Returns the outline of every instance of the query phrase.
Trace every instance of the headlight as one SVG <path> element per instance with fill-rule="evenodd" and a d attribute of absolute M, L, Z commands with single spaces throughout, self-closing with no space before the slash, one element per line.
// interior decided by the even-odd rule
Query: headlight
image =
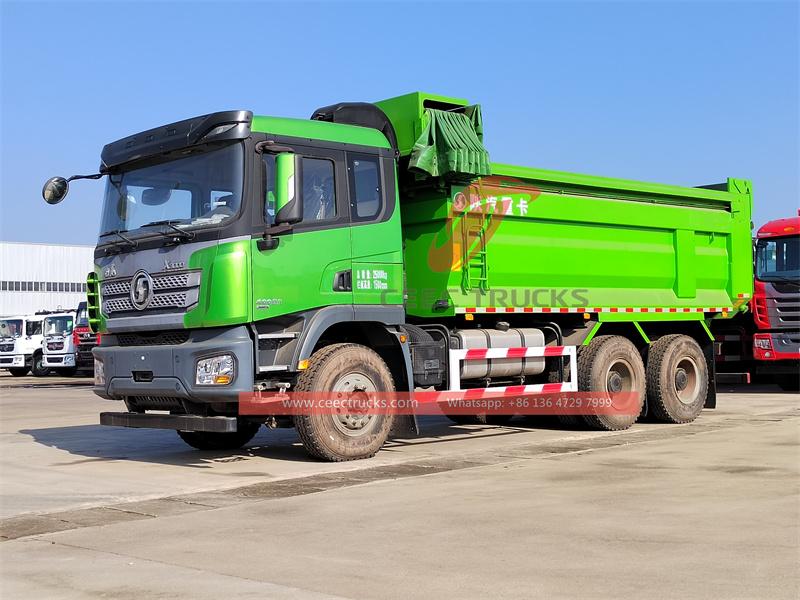
<path fill-rule="evenodd" d="M 99 386 L 104 386 L 106 382 L 105 378 L 104 369 L 104 364 L 102 361 L 95 358 L 94 361 L 94 385 Z"/>
<path fill-rule="evenodd" d="M 202 359 L 197 362 L 196 375 L 196 385 L 226 385 L 232 382 L 235 375 L 234 360 L 232 355 L 226 354 L 223 355 Z"/>

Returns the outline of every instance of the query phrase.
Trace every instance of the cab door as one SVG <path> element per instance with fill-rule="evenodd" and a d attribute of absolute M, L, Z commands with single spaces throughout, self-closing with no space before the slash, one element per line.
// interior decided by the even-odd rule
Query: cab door
<path fill-rule="evenodd" d="M 400 214 L 397 199 L 394 159 L 377 154 L 346 152 L 351 223 L 353 299 L 355 305 L 403 305 L 403 274 L 402 241 L 400 225 Z"/>
<path fill-rule="evenodd" d="M 302 173 L 303 179 L 302 198 L 304 210 L 303 221 L 294 225 L 291 232 L 277 235 L 278 245 L 272 249 L 259 249 L 260 235 L 254 235 L 252 240 L 253 314 L 256 320 L 332 305 L 352 305 L 353 297 L 349 276 L 352 264 L 349 208 L 347 198 L 347 179 L 343 152 L 331 149 L 294 146 L 294 152 L 302 156 Z M 265 226 L 273 225 L 274 156 L 265 153 L 262 157 L 266 178 L 264 206 Z"/>

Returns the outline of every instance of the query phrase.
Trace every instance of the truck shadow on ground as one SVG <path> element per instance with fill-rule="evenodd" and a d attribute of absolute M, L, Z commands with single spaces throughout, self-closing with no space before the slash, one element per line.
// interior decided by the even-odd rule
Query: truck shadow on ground
<path fill-rule="evenodd" d="M 320 462 L 306 454 L 293 429 L 262 429 L 247 446 L 237 450 L 225 451 L 201 451 L 190 448 L 173 431 L 165 430 L 120 428 L 97 425 L 77 425 L 73 426 L 19 430 L 21 434 L 31 436 L 36 443 L 55 448 L 83 458 L 76 460 L 53 463 L 54 467 L 72 466 L 84 463 L 125 461 L 146 462 L 200 469 L 211 468 L 216 465 L 258 458 L 286 461 Z M 420 435 L 396 437 L 389 440 L 381 452 L 389 453 L 398 452 L 409 446 L 422 446 L 477 438 L 507 436 L 528 432 L 532 429 L 569 429 L 554 420 L 542 419 L 516 419 L 506 426 L 476 425 L 457 425 L 442 417 L 422 417 L 420 421 Z"/>

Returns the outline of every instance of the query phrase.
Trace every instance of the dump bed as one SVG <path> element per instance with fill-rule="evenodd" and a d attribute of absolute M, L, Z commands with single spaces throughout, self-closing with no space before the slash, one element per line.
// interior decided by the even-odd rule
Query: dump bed
<path fill-rule="evenodd" d="M 724 316 L 744 306 L 752 291 L 751 192 L 749 181 L 732 179 L 715 189 L 687 188 L 492 164 L 492 175 L 460 183 L 450 183 L 443 189 L 427 188 L 401 198 L 409 314 L 422 317 L 474 312 L 597 312 L 602 320 L 702 319 L 709 314 Z"/>

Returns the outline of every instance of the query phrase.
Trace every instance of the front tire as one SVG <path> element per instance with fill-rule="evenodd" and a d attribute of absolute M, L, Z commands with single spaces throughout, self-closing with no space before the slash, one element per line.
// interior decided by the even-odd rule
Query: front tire
<path fill-rule="evenodd" d="M 686 335 L 674 334 L 665 336 L 652 343 L 649 349 L 647 364 L 647 386 L 649 406 L 657 420 L 672 423 L 686 423 L 694 421 L 702 410 L 706 400 L 708 385 L 708 370 L 703 352 L 695 340 Z"/>
<path fill-rule="evenodd" d="M 43 357 L 42 353 L 38 352 L 32 357 L 32 363 L 31 372 L 33 376 L 40 377 L 48 376 L 51 370 L 43 365 Z"/>
<path fill-rule="evenodd" d="M 196 449 L 206 451 L 212 451 L 235 450 L 240 448 L 249 442 L 256 434 L 260 428 L 260 424 L 244 421 L 239 421 L 237 425 L 237 431 L 228 433 L 214 432 L 190 431 L 176 431 L 184 442 Z"/>
<path fill-rule="evenodd" d="M 611 431 L 627 429 L 635 423 L 641 412 L 645 397 L 645 386 L 646 378 L 644 365 L 640 354 L 632 342 L 626 338 L 619 336 L 598 336 L 579 352 L 577 363 L 578 367 L 578 382 L 579 390 L 611 393 L 626 392 L 635 392 L 638 396 L 635 414 L 610 414 L 582 415 L 589 427 Z"/>
<path fill-rule="evenodd" d="M 339 343 L 326 346 L 316 351 L 310 358 L 310 367 L 299 375 L 295 389 L 300 392 L 328 393 L 339 396 L 376 392 L 393 392 L 395 388 L 392 376 L 386 364 L 376 352 L 361 345 L 349 343 Z M 385 443 L 392 425 L 393 414 L 321 414 L 295 415 L 294 423 L 301 441 L 309 454 L 320 459 L 333 462 L 353 460 L 372 457 Z"/>

